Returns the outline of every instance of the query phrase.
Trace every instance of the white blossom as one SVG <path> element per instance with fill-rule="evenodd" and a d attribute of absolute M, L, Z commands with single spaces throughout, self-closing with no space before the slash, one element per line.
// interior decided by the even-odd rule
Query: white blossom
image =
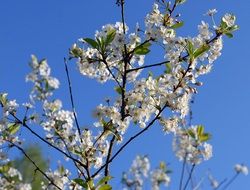
<path fill-rule="evenodd" d="M 246 165 L 240 164 L 236 164 L 234 167 L 234 168 L 237 173 L 241 173 L 245 175 L 248 175 L 248 171 L 249 173 L 248 168 Z"/>

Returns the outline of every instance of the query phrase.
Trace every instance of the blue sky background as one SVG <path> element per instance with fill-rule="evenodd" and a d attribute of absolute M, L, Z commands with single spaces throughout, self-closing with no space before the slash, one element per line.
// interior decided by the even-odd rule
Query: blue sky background
<path fill-rule="evenodd" d="M 197 26 L 201 20 L 211 21 L 203 15 L 208 9 L 217 8 L 218 12 L 216 18 L 219 23 L 220 16 L 227 12 L 233 12 L 237 17 L 237 23 L 241 29 L 236 32 L 233 39 L 224 38 L 224 48 L 221 56 L 216 62 L 212 72 L 201 79 L 204 83 L 195 99 L 195 103 L 192 107 L 194 116 L 193 124 L 205 124 L 207 130 L 214 134 L 211 142 L 214 147 L 214 157 L 202 165 L 195 174 L 197 180 L 205 176 L 208 168 L 218 180 L 222 180 L 233 175 L 233 166 L 237 163 L 244 163 L 250 166 L 250 113 L 249 109 L 250 105 L 250 77 L 249 72 L 250 68 L 249 57 L 250 50 L 249 46 L 250 22 L 250 1 L 244 0 L 222 0 L 218 1 L 212 0 L 188 0 L 186 4 L 176 10 L 182 14 L 185 24 L 183 28 L 179 30 L 179 35 L 197 35 Z M 115 0 L 103 1 L 92 1 L 76 0 L 72 1 L 62 0 L 49 0 L 37 1 L 29 0 L 23 1 L 9 0 L 0 2 L 0 21 L 1 25 L 0 34 L 0 91 L 8 92 L 11 98 L 15 98 L 20 102 L 27 102 L 31 84 L 25 83 L 24 77 L 30 71 L 28 65 L 31 53 L 41 58 L 47 58 L 52 70 L 52 75 L 60 79 L 62 85 L 55 95 L 63 100 L 66 108 L 70 107 L 63 61 L 63 57 L 67 55 L 68 49 L 79 37 L 93 37 L 95 31 L 105 24 L 120 21 L 120 9 L 115 6 Z M 162 159 L 169 163 L 173 172 L 173 183 L 169 189 L 174 190 L 179 178 L 181 165 L 172 154 L 170 136 L 163 135 L 159 126 L 155 125 L 152 129 L 131 144 L 118 158 L 113 164 L 113 172 L 115 189 L 120 189 L 119 178 L 120 174 L 128 168 L 136 154 L 148 154 L 152 161 L 152 167 L 155 167 Z M 91 113 L 94 107 L 103 101 L 105 97 L 113 95 L 113 87 L 109 84 L 101 84 L 81 76 L 76 70 L 76 66 L 72 61 L 70 65 L 74 94 L 81 125 L 87 125 L 92 123 Z M 152 8 L 153 0 L 126 0 L 126 19 L 129 26 L 132 30 L 137 22 L 143 24 L 144 17 Z M 246 190 L 250 188 L 250 178 L 241 176 L 229 189 Z M 153 51 L 152 57 L 146 59 L 146 63 L 151 63 L 160 58 L 158 51 Z M 207 182 L 204 182 L 203 189 L 210 189 Z M 29 138 L 28 142 L 35 142 L 36 138 Z M 43 145 L 45 153 L 47 146 Z M 52 158 L 52 154 L 47 156 Z"/>

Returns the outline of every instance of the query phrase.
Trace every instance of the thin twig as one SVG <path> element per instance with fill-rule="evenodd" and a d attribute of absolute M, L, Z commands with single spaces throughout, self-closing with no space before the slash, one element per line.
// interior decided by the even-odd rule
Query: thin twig
<path fill-rule="evenodd" d="M 184 160 L 182 165 L 182 169 L 181 174 L 179 185 L 179 190 L 182 190 L 182 186 L 184 175 L 185 168 L 187 155 L 185 155 Z"/>
<path fill-rule="evenodd" d="M 134 72 L 132 71 L 137 71 L 142 69 L 147 68 L 158 66 L 162 66 L 161 65 L 169 63 L 171 61 L 164 61 L 162 62 L 156 63 L 154 64 L 146 65 L 139 67 L 127 70 L 127 73 Z"/>
<path fill-rule="evenodd" d="M 64 58 L 65 71 L 66 71 L 67 76 L 67 80 L 69 89 L 71 104 L 73 113 L 77 128 L 80 140 L 82 142 L 81 136 L 81 132 L 80 128 L 76 114 L 74 102 L 72 89 L 71 82 L 68 69 L 67 62 L 66 58 Z"/>
<path fill-rule="evenodd" d="M 60 134 L 56 132 L 56 133 L 62 141 L 69 155 L 72 156 L 72 155 L 68 147 L 68 146 L 63 138 Z M 74 160 L 72 160 L 74 163 L 75 167 L 79 170 L 80 174 L 82 174 L 85 180 L 86 180 L 86 177 L 84 173 Z"/>
<path fill-rule="evenodd" d="M 193 164 L 190 172 L 188 178 L 186 182 L 183 190 L 187 190 L 186 189 L 190 181 L 194 170 L 196 165 L 194 164 Z"/>
<path fill-rule="evenodd" d="M 236 173 L 228 182 L 223 188 L 222 190 L 226 190 L 234 181 L 238 176 L 239 174 L 239 172 L 236 172 Z"/>
<path fill-rule="evenodd" d="M 214 188 L 214 190 L 218 190 L 227 180 L 227 178 L 226 178 L 220 182 L 218 186 Z"/>
<path fill-rule="evenodd" d="M 112 151 L 114 143 L 116 139 L 115 135 L 114 134 L 110 142 L 110 146 L 108 152 L 107 158 L 106 159 L 106 163 L 108 163 L 112 154 Z M 107 164 L 105 168 L 105 173 L 104 171 L 105 176 L 108 176 L 109 174 L 109 164 Z"/>
<path fill-rule="evenodd" d="M 107 61 L 104 59 L 102 60 L 101 60 L 105 65 L 107 69 L 113 78 L 116 82 L 121 89 L 122 87 L 120 83 L 111 70 L 108 65 Z"/>

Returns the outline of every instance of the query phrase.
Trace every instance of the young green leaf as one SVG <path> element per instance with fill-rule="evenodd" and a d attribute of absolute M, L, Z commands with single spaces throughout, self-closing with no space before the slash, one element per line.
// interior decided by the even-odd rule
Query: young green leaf
<path fill-rule="evenodd" d="M 134 49 L 134 53 L 138 55 L 145 55 L 149 53 L 150 52 L 149 48 L 151 45 L 151 43 L 147 42 L 148 43 L 141 44 Z"/>
<path fill-rule="evenodd" d="M 199 125 L 196 130 L 197 131 L 197 135 L 200 136 L 204 133 L 204 127 L 201 125 Z"/>
<path fill-rule="evenodd" d="M 112 187 L 110 185 L 106 184 L 98 188 L 98 190 L 112 190 Z"/>
<path fill-rule="evenodd" d="M 233 38 L 233 34 L 229 32 L 225 33 L 225 35 L 229 38 Z"/>
<path fill-rule="evenodd" d="M 211 135 L 208 133 L 204 133 L 200 136 L 199 137 L 200 142 L 205 142 L 209 140 L 210 138 L 211 140 Z"/>
<path fill-rule="evenodd" d="M 134 52 L 135 54 L 140 55 L 145 55 L 149 53 L 151 51 L 147 48 L 139 47 L 141 48 L 137 48 Z"/>
<path fill-rule="evenodd" d="M 92 47 L 96 49 L 98 49 L 98 43 L 94 40 L 90 38 L 84 38 L 83 40 L 87 43 Z"/>
<path fill-rule="evenodd" d="M 182 27 L 184 24 L 184 22 L 182 21 L 180 22 L 179 22 L 171 26 L 170 28 L 175 29 Z"/>
<path fill-rule="evenodd" d="M 12 135 L 16 133 L 19 129 L 20 128 L 20 124 L 16 123 L 12 123 L 8 125 L 8 132 Z"/>
<path fill-rule="evenodd" d="M 110 176 L 106 176 L 102 178 L 97 184 L 97 186 L 99 186 L 107 182 L 113 178 Z"/>
<path fill-rule="evenodd" d="M 0 96 L 0 102 L 4 107 L 7 103 L 7 94 L 5 93 L 1 93 Z"/>
<path fill-rule="evenodd" d="M 123 90 L 122 89 L 121 87 L 117 86 L 114 88 L 117 93 L 121 95 Z"/>
<path fill-rule="evenodd" d="M 117 30 L 114 29 L 110 30 L 107 34 L 106 40 L 105 41 L 105 45 L 108 46 L 114 39 L 116 35 L 116 31 Z"/>
<path fill-rule="evenodd" d="M 191 129 L 186 131 L 188 132 L 187 133 L 190 137 L 195 138 L 195 134 Z"/>
<path fill-rule="evenodd" d="M 197 58 L 210 49 L 210 46 L 206 44 L 203 44 L 202 46 L 195 50 L 193 55 L 195 59 L 196 58 Z"/>
<path fill-rule="evenodd" d="M 88 184 L 82 179 L 80 178 L 77 178 L 73 179 L 73 181 L 82 187 L 84 187 L 86 190 L 88 188 Z"/>
<path fill-rule="evenodd" d="M 170 74 L 172 69 L 171 63 L 166 63 L 165 66 L 166 66 L 166 70 L 164 71 L 166 74 Z"/>

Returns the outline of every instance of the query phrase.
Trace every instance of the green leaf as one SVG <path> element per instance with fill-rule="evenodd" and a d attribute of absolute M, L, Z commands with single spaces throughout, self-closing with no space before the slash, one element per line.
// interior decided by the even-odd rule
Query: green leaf
<path fill-rule="evenodd" d="M 110 176 L 106 176 L 102 178 L 97 184 L 97 186 L 99 186 L 107 182 L 113 178 Z"/>
<path fill-rule="evenodd" d="M 151 45 L 151 43 L 147 42 L 148 43 L 141 44 L 134 49 L 134 53 L 138 55 L 145 55 L 149 53 L 150 52 L 149 48 Z"/>
<path fill-rule="evenodd" d="M 116 35 L 116 31 L 117 30 L 114 29 L 110 30 L 107 34 L 106 40 L 105 41 L 105 45 L 108 46 L 114 39 Z"/>
<path fill-rule="evenodd" d="M 170 28 L 175 29 L 182 27 L 184 24 L 184 22 L 182 21 L 180 22 L 179 22 L 171 26 Z"/>
<path fill-rule="evenodd" d="M 93 180 L 91 180 L 87 182 L 88 188 L 92 189 L 90 190 L 94 189 L 94 184 Z"/>
<path fill-rule="evenodd" d="M 204 127 L 201 125 L 199 125 L 196 130 L 197 130 L 197 133 L 198 137 L 202 135 L 204 132 Z"/>
<path fill-rule="evenodd" d="M 151 51 L 149 49 L 141 47 L 141 48 L 136 49 L 134 52 L 135 54 L 140 55 L 145 55 L 149 53 Z"/>
<path fill-rule="evenodd" d="M 122 89 L 121 87 L 117 86 L 114 88 L 117 93 L 121 95 L 123 90 Z"/>
<path fill-rule="evenodd" d="M 74 181 L 74 182 L 83 187 L 86 189 L 88 188 L 88 184 L 82 179 L 80 178 L 76 178 L 72 180 Z"/>
<path fill-rule="evenodd" d="M 233 34 L 229 32 L 224 34 L 229 38 L 233 38 Z"/>
<path fill-rule="evenodd" d="M 210 49 L 210 46 L 206 44 L 203 44 L 202 46 L 195 50 L 193 55 L 195 59 L 196 58 L 200 56 L 204 53 Z"/>
<path fill-rule="evenodd" d="M 186 2 L 186 0 L 176 0 L 176 3 L 177 5 L 182 4 Z"/>
<path fill-rule="evenodd" d="M 191 129 L 187 131 L 187 134 L 193 138 L 195 139 L 195 134 Z"/>
<path fill-rule="evenodd" d="M 171 73 L 172 69 L 171 63 L 170 62 L 165 64 L 166 68 L 166 70 L 164 72 L 167 74 Z"/>
<path fill-rule="evenodd" d="M 165 170 L 166 170 L 166 163 L 162 161 L 160 163 L 160 167 L 159 165 L 160 169 Z"/>
<path fill-rule="evenodd" d="M 112 190 L 112 187 L 110 185 L 106 184 L 98 188 L 98 190 Z"/>
<path fill-rule="evenodd" d="M 3 174 L 9 171 L 11 164 L 10 166 L 10 162 L 4 165 L 1 165 L 0 168 L 0 173 Z"/>
<path fill-rule="evenodd" d="M 187 40 L 187 50 L 189 54 L 189 55 L 193 55 L 194 49 L 194 47 L 191 41 L 189 40 Z"/>
<path fill-rule="evenodd" d="M 190 40 L 186 40 L 187 44 L 187 48 L 186 49 L 190 58 L 191 63 L 192 62 L 194 58 L 194 46 Z"/>
<path fill-rule="evenodd" d="M 222 30 L 227 28 L 227 24 L 222 20 L 221 19 L 220 27 Z"/>
<path fill-rule="evenodd" d="M 211 140 L 211 135 L 208 133 L 204 133 L 200 136 L 199 137 L 200 142 L 204 142 L 209 140 L 210 138 Z"/>
<path fill-rule="evenodd" d="M 8 125 L 8 129 L 7 129 L 10 134 L 12 135 L 16 133 L 19 129 L 20 128 L 20 124 L 16 123 L 12 123 Z"/>
<path fill-rule="evenodd" d="M 90 38 L 84 38 L 83 40 L 91 46 L 96 49 L 98 49 L 98 43 L 94 40 Z"/>
<path fill-rule="evenodd" d="M 81 156 L 82 156 L 82 152 L 75 150 L 73 150 L 73 153 L 78 155 Z"/>
<path fill-rule="evenodd" d="M 234 25 L 234 26 L 228 28 L 228 31 L 231 32 L 232 32 L 239 29 L 239 26 L 238 25 Z"/>
<path fill-rule="evenodd" d="M 1 93 L 0 96 L 0 102 L 4 107 L 7 103 L 7 93 Z"/>

